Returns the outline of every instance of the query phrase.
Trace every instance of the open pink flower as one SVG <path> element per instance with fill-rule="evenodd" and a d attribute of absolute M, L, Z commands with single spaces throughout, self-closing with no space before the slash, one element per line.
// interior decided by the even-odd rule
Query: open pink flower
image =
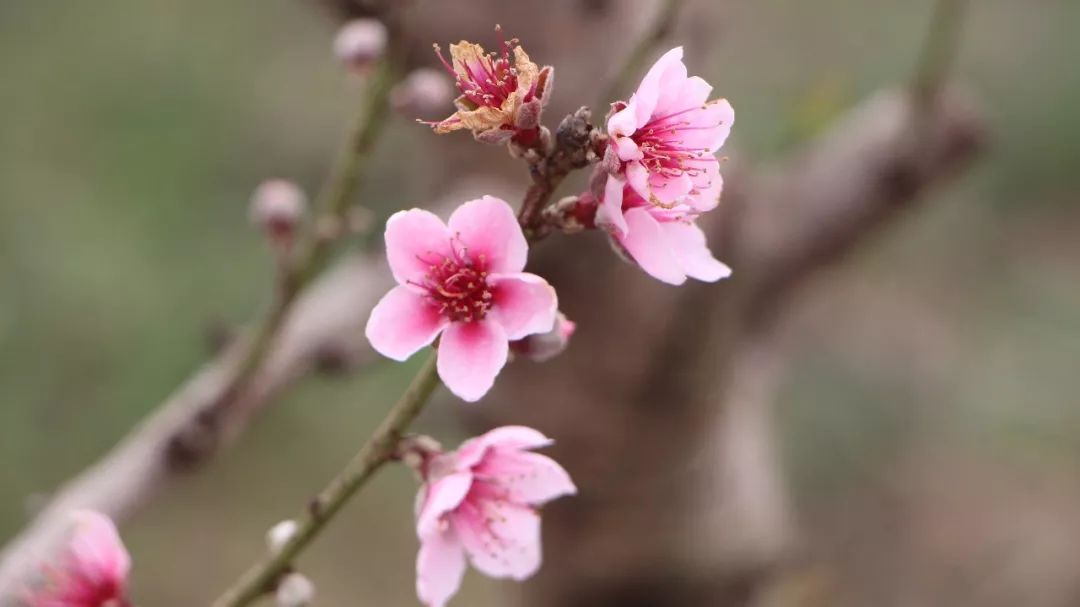
<path fill-rule="evenodd" d="M 398 284 L 374 307 L 365 332 L 375 351 L 401 362 L 442 335 L 438 348 L 437 369 L 442 380 L 453 393 L 467 401 L 478 401 L 492 386 L 497 375 L 508 359 L 508 342 L 553 329 L 558 302 L 554 289 L 539 276 L 524 272 L 528 249 L 524 235 L 508 203 L 489 196 L 464 203 L 452 214 L 447 225 L 431 212 L 418 209 L 397 212 L 388 220 L 385 234 L 388 262 Z"/>
<path fill-rule="evenodd" d="M 31 607 L 126 607 L 130 604 L 126 597 L 127 578 L 131 564 L 130 558 L 118 535 L 115 525 L 107 516 L 93 511 L 78 511 L 73 514 L 74 528 L 63 553 L 58 567 L 48 566 L 47 573 L 49 578 L 46 587 L 28 600 Z"/>
<path fill-rule="evenodd" d="M 682 48 L 678 47 L 666 53 L 653 65 L 629 101 L 614 103 L 607 122 L 610 146 L 604 163 L 613 173 L 609 180 L 627 184 L 649 204 L 664 208 L 685 205 L 701 213 L 715 207 L 720 191 L 719 162 L 714 155 L 727 138 L 734 121 L 734 111 L 726 99 L 707 101 L 713 87 L 699 77 L 688 77 L 686 67 L 682 61 Z M 618 197 L 608 195 L 598 211 L 596 223 L 621 234 L 631 229 L 622 212 Z M 621 190 L 618 185 L 609 184 L 608 191 Z"/>
<path fill-rule="evenodd" d="M 554 460 L 529 450 L 550 445 L 552 441 L 536 430 L 518 426 L 500 427 L 464 443 L 457 451 L 430 457 L 423 466 L 424 485 L 418 497 L 417 531 L 421 546 L 417 559 L 417 590 L 420 600 L 429 607 L 443 607 L 458 588 L 465 570 L 466 556 L 476 569 L 491 577 L 523 580 L 534 574 L 541 564 L 540 517 L 536 507 L 558 497 L 576 493 L 576 488 L 565 470 Z"/>
<path fill-rule="evenodd" d="M 688 199 L 667 207 L 660 207 L 650 204 L 631 187 L 613 179 L 609 179 L 601 209 L 610 203 L 616 204 L 625 229 L 609 231 L 614 242 L 648 274 L 666 283 L 677 285 L 684 283 L 688 277 L 707 282 L 713 282 L 732 275 L 731 269 L 713 256 L 707 246 L 705 233 L 694 222 L 701 211 L 691 205 L 692 200 Z M 717 188 L 720 183 L 718 179 L 714 184 Z M 587 193 L 583 197 L 587 198 L 592 195 Z"/>

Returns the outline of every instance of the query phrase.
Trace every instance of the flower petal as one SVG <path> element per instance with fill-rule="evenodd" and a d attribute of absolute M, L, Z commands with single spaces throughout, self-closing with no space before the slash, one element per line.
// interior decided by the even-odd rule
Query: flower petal
<path fill-rule="evenodd" d="M 541 563 L 540 515 L 532 508 L 503 500 L 491 499 L 474 500 L 470 499 L 451 515 L 453 524 L 474 567 L 488 576 L 499 578 L 509 577 L 519 581 L 528 578 L 538 570 Z"/>
<path fill-rule="evenodd" d="M 636 120 L 636 127 L 640 128 L 648 123 L 656 108 L 661 94 L 663 85 L 675 79 L 681 70 L 682 77 L 685 78 L 686 69 L 682 62 L 683 52 L 682 47 L 677 47 L 670 50 L 658 59 L 653 65 L 642 80 L 634 95 Z"/>
<path fill-rule="evenodd" d="M 635 208 L 627 211 L 625 216 L 629 229 L 627 235 L 617 238 L 619 242 L 645 272 L 657 279 L 670 284 L 679 285 L 686 281 L 686 275 L 668 240 L 660 225 L 645 208 Z"/>
<path fill-rule="evenodd" d="M 696 224 L 684 222 L 661 223 L 661 229 L 666 233 L 666 239 L 670 244 L 683 269 L 688 276 L 706 282 L 713 282 L 730 276 L 732 272 L 730 268 L 714 258 L 707 246 L 705 233 Z"/>
<path fill-rule="evenodd" d="M 372 311 L 365 329 L 365 334 L 374 349 L 384 356 L 399 361 L 404 361 L 416 352 L 431 343 L 439 333 L 449 324 L 449 320 L 444 316 L 421 295 L 406 286 L 398 285 L 389 291 L 378 303 Z"/>
<path fill-rule="evenodd" d="M 497 374 L 506 363 L 508 355 L 508 341 L 502 325 L 493 319 L 466 323 L 451 323 L 444 333 L 439 346 L 437 366 L 439 376 L 451 392 L 466 401 L 473 402 L 482 398 L 493 385 Z"/>
<path fill-rule="evenodd" d="M 447 529 L 423 539 L 417 557 L 417 568 L 416 589 L 418 597 L 423 604 L 429 607 L 443 607 L 459 588 L 465 571 L 466 563 L 464 547 L 452 528 Z"/>
<path fill-rule="evenodd" d="M 485 196 L 480 199 L 468 201 L 455 210 L 448 222 L 450 232 L 458 238 L 471 259 L 476 261 L 483 255 L 485 269 L 490 272 L 519 272 L 524 269 L 527 258 L 528 246 L 523 233 L 509 204 L 502 200 L 491 196 Z"/>
<path fill-rule="evenodd" d="M 387 222 L 385 233 L 385 242 L 388 262 L 395 279 L 399 284 L 418 283 L 422 281 L 431 266 L 441 262 L 452 253 L 450 246 L 450 232 L 442 221 L 430 211 L 418 209 L 395 212 Z"/>
<path fill-rule="evenodd" d="M 457 466 L 461 469 L 467 469 L 479 463 L 491 448 L 497 447 L 502 451 L 535 449 L 551 445 L 554 441 L 535 429 L 524 426 L 503 426 L 492 430 L 478 437 L 473 438 L 463 443 L 456 452 Z"/>
<path fill-rule="evenodd" d="M 568 473 L 563 467 L 546 455 L 531 452 L 493 448 L 489 453 L 473 470 L 478 481 L 493 484 L 499 487 L 510 501 L 524 504 L 539 505 L 562 496 L 575 494 L 577 490 Z"/>
<path fill-rule="evenodd" d="M 518 340 L 528 335 L 551 331 L 554 325 L 558 304 L 555 290 L 541 277 L 528 273 L 516 273 L 514 274 L 496 274 L 489 277 L 489 283 L 493 289 L 493 306 L 488 314 L 501 324 L 509 340 Z"/>
<path fill-rule="evenodd" d="M 627 227 L 622 211 L 624 182 L 615 176 L 609 176 L 605 184 L 603 199 L 598 207 L 594 220 L 597 226 L 616 234 L 625 234 Z M 631 163 L 628 167 L 633 165 L 638 163 Z"/>
<path fill-rule="evenodd" d="M 116 527 L 110 518 L 98 512 L 89 510 L 79 510 L 74 513 L 75 529 L 70 541 L 69 550 L 70 557 L 80 573 L 100 585 L 108 585 L 123 586 L 131 565 L 130 555 L 121 541 Z"/>
<path fill-rule="evenodd" d="M 438 533 L 441 527 L 440 520 L 443 516 L 459 506 L 466 496 L 473 483 L 473 475 L 467 471 L 459 471 L 447 475 L 433 482 L 424 485 L 422 502 L 417 518 L 417 534 L 421 539 Z"/>

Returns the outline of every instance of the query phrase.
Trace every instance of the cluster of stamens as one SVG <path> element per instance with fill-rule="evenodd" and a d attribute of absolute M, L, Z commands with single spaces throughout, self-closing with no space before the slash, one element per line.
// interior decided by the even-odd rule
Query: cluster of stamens
<path fill-rule="evenodd" d="M 431 304 L 437 308 L 440 313 L 455 322 L 471 322 L 484 319 L 493 304 L 493 292 L 487 280 L 488 274 L 484 255 L 478 255 L 475 260 L 469 257 L 466 250 L 459 251 L 454 247 L 450 257 L 430 253 L 419 259 L 429 266 L 422 283 L 411 283 L 424 289 Z"/>
<path fill-rule="evenodd" d="M 517 39 L 505 40 L 501 28 L 497 28 L 500 39 L 501 54 L 489 53 L 474 61 L 461 63 L 461 71 L 456 71 L 453 65 L 445 59 L 439 46 L 435 45 L 436 54 L 446 69 L 450 72 L 463 96 L 477 106 L 499 107 L 518 89 L 518 72 L 511 57 L 511 52 L 518 43 Z M 523 100 L 528 100 L 534 92 L 530 90 Z"/>
<path fill-rule="evenodd" d="M 676 119 L 685 114 L 705 108 L 693 107 L 682 111 L 656 118 L 634 133 L 632 137 L 644 156 L 642 162 L 650 172 L 674 177 L 684 174 L 696 177 L 704 173 L 703 163 L 708 163 L 712 158 L 706 149 L 679 146 L 676 137 L 683 131 L 716 128 L 712 126 L 693 126 L 690 121 Z"/>

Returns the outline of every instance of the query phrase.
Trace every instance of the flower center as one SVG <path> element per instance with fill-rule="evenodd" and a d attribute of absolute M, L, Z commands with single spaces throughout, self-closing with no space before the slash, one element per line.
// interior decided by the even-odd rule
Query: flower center
<path fill-rule="evenodd" d="M 445 67 L 455 79 L 458 88 L 463 96 L 478 107 L 485 106 L 499 108 L 518 89 L 518 72 L 511 58 L 511 51 L 516 44 L 516 39 L 506 41 L 499 27 L 501 54 L 489 53 L 470 61 L 462 62 L 459 70 L 455 70 L 453 65 L 444 58 L 440 49 L 436 46 L 436 53 Z"/>
<path fill-rule="evenodd" d="M 478 255 L 476 259 L 471 259 L 464 250 L 460 252 L 455 248 L 450 257 L 433 254 L 419 258 L 429 266 L 423 281 L 417 285 L 426 290 L 429 301 L 438 308 L 439 312 L 454 322 L 471 322 L 484 319 L 492 306 L 493 295 L 491 287 L 487 281 L 488 274 L 484 255 Z"/>
<path fill-rule="evenodd" d="M 684 115 L 704 108 L 696 106 L 675 113 L 653 118 L 644 126 L 636 131 L 631 137 L 643 154 L 642 162 L 651 173 L 674 177 L 686 174 L 695 177 L 704 174 L 706 164 L 712 160 L 712 156 L 706 148 L 686 144 L 685 136 L 694 131 L 715 128 L 711 126 L 695 126 L 693 122 L 687 119 Z"/>

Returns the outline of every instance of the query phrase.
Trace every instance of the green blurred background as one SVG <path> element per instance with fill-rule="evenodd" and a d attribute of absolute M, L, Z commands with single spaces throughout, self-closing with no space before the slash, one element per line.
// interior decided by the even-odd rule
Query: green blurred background
<path fill-rule="evenodd" d="M 988 109 L 993 149 L 977 167 L 816 285 L 790 323 L 794 357 L 779 405 L 786 470 L 803 532 L 817 547 L 827 582 L 882 605 L 979 604 L 980 591 L 1001 599 L 1001 577 L 1035 575 L 1047 596 L 1022 595 L 1013 605 L 1066 605 L 1080 602 L 1080 541 L 1080 492 L 1080 72 L 1075 66 L 1080 3 L 1073 0 L 982 0 L 971 3 L 957 71 Z M 285 177 L 315 190 L 335 149 L 360 86 L 331 60 L 332 18 L 301 0 L 86 2 L 5 0 L 0 12 L 0 539 L 15 534 L 40 498 L 104 452 L 207 358 L 206 327 L 240 323 L 263 305 L 271 278 L 267 250 L 246 218 L 249 191 L 265 177 Z M 136 560 L 135 597 L 144 605 L 203 604 L 261 549 L 265 529 L 289 514 L 349 457 L 409 374 L 407 366 L 380 365 L 362 377 L 315 378 L 287 394 L 227 455 L 173 489 L 123 531 Z M 724 3 L 707 66 L 696 66 L 739 111 L 738 156 L 751 163 L 777 160 L 867 94 L 909 76 L 931 12 L 930 1 L 738 0 Z M 325 605 L 413 603 L 412 479 L 400 469 L 382 475 L 304 561 Z M 396 118 L 382 144 L 363 197 L 381 212 L 437 196 L 423 147 L 430 134 L 408 120 Z M 509 585 L 468 575 L 461 605 L 495 603 Z M 438 412 L 424 422 L 449 440 L 455 433 L 452 416 Z M 966 590 L 950 596 L 944 575 L 968 579 Z M 596 94 L 556 89 L 561 100 Z M 564 0 L 552 10 L 575 10 Z"/>

